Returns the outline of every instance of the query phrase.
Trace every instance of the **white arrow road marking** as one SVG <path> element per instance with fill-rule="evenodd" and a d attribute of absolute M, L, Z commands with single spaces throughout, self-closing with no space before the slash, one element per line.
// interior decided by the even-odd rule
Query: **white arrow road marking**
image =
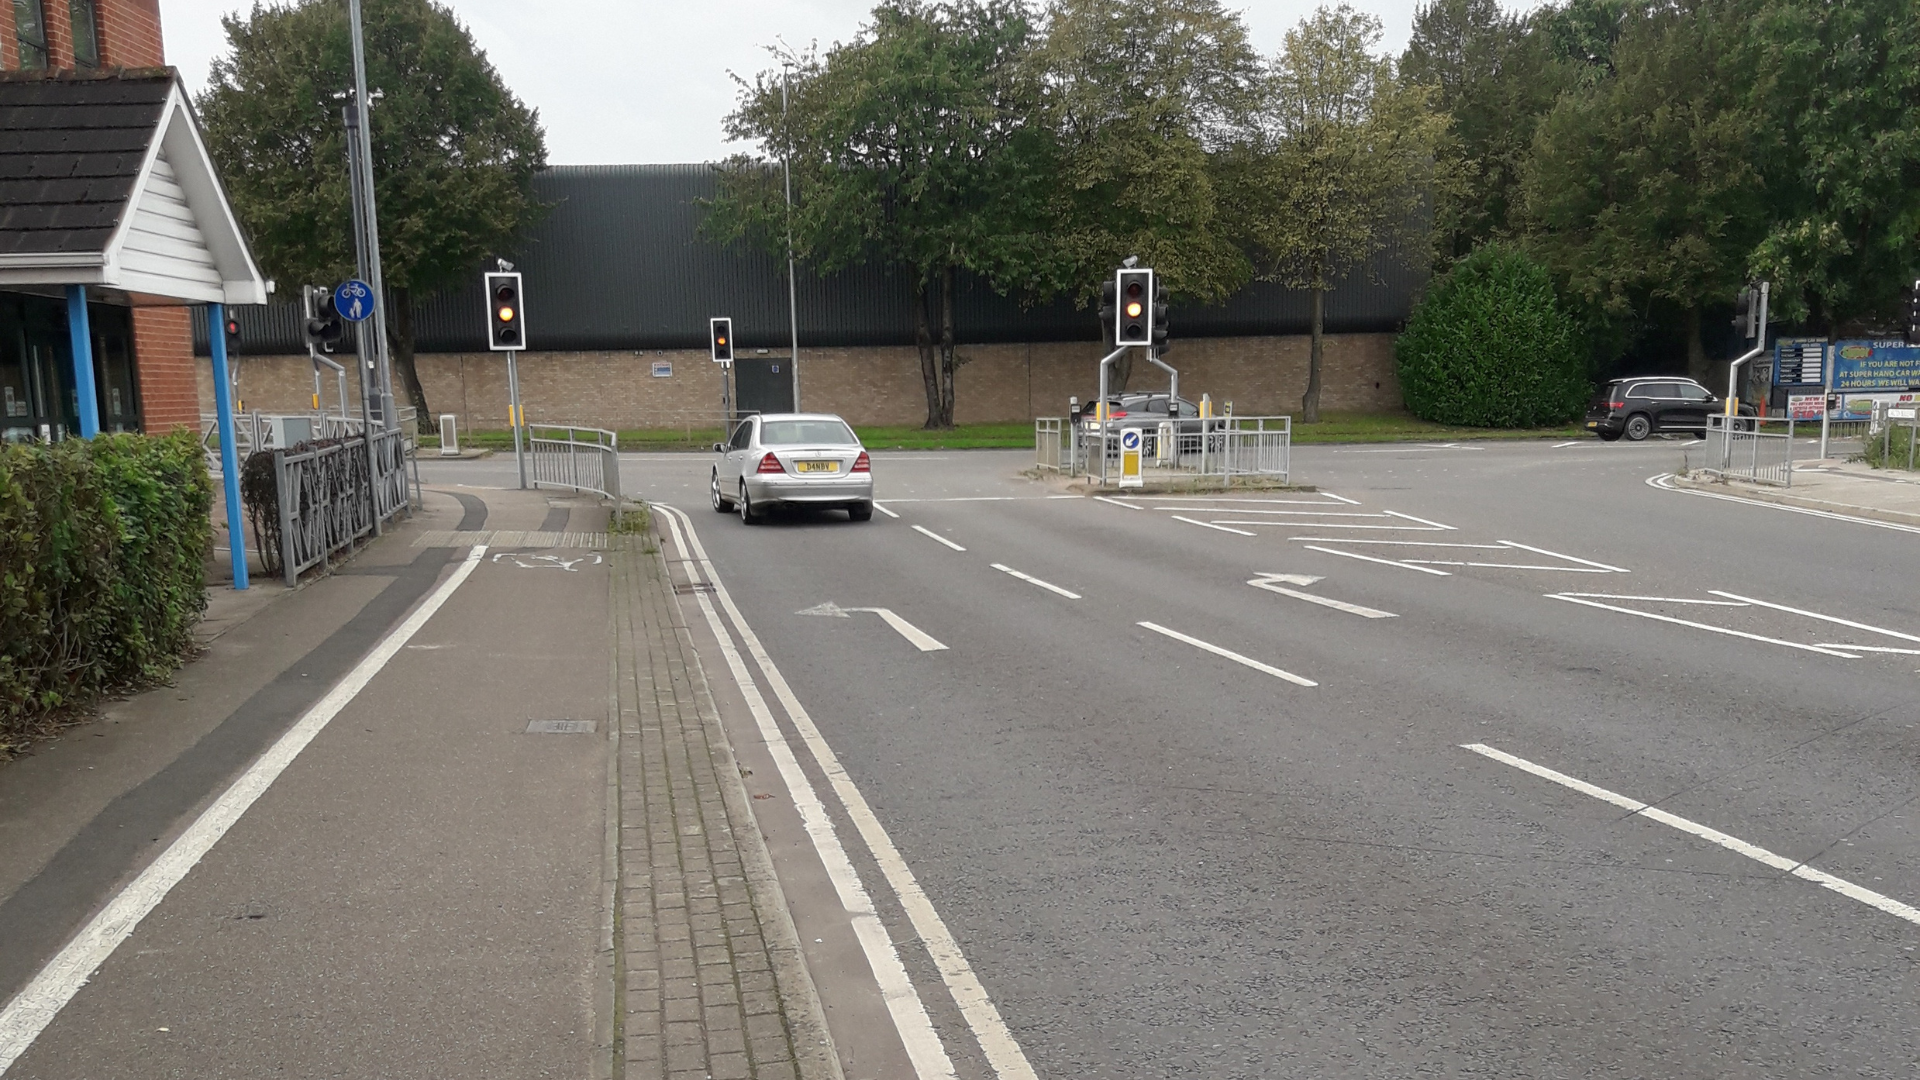
<path fill-rule="evenodd" d="M 800 615 L 848 618 L 852 612 L 876 613 L 892 628 L 922 651 L 934 651 L 947 650 L 947 646 L 935 639 L 889 609 L 876 607 L 862 607 L 842 608 L 830 601 L 795 613 Z"/>
<path fill-rule="evenodd" d="M 1322 578 L 1308 575 L 1264 574 L 1246 583 L 1251 586 L 1371 619 L 1398 617 L 1394 614 L 1280 586 L 1275 583 L 1283 581 L 1302 586 L 1311 585 Z"/>
<path fill-rule="evenodd" d="M 965 552 L 966 548 L 920 525 L 912 525 L 912 529 L 956 551 Z"/>
<path fill-rule="evenodd" d="M 1919 909 L 1701 824 L 1631 798 L 1482 744 L 1466 744 L 1461 748 L 1626 810 L 1631 814 L 1667 825 L 1800 879 L 1809 881 L 1911 923 L 1920 925 Z"/>
<path fill-rule="evenodd" d="M 1305 687 L 1317 687 L 1316 682 L 1261 662 L 1237 653 L 1148 621 L 1140 621 L 1137 625 L 1262 672 Z"/>
<path fill-rule="evenodd" d="M 1069 599 L 1082 599 L 1081 595 L 1061 587 L 1031 576 L 1002 564 L 990 564 L 993 568 L 1016 578 L 1043 588 Z"/>
<path fill-rule="evenodd" d="M 1787 641 L 1684 619 L 1607 604 L 1584 598 L 1579 594 L 1544 594 L 1550 598 L 1591 607 L 1614 611 L 1658 621 L 1700 629 L 1715 633 L 1768 643 L 1848 659 L 1860 659 L 1858 655 L 1823 646 Z"/>

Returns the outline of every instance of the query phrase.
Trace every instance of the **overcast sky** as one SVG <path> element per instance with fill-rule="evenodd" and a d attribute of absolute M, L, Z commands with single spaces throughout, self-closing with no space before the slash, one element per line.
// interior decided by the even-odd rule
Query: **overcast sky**
<path fill-rule="evenodd" d="M 564 3 L 519 0 L 452 0 L 452 5 L 513 91 L 539 112 L 546 130 L 551 164 L 680 163 L 715 160 L 745 147 L 725 142 L 720 122 L 736 100 L 729 70 L 746 75 L 771 65 L 763 48 L 782 38 L 799 49 L 816 40 L 822 47 L 856 36 L 872 0 L 574 0 Z M 205 86 L 211 61 L 227 47 L 219 22 L 223 13 L 251 9 L 251 0 L 160 0 L 166 54 L 196 93 Z M 1256 48 L 1267 55 L 1279 50 L 1285 31 L 1317 6 L 1317 0 L 1258 0 L 1242 9 Z M 1384 47 L 1398 53 L 1407 40 L 1415 0 L 1355 0 L 1355 6 L 1376 13 L 1385 23 Z"/>

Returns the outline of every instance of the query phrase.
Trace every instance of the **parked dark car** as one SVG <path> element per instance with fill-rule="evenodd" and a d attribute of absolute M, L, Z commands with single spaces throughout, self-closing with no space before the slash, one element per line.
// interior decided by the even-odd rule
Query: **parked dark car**
<path fill-rule="evenodd" d="M 1725 412 L 1725 400 L 1690 378 L 1671 376 L 1643 376 L 1613 380 L 1590 401 L 1586 415 L 1586 427 L 1604 441 L 1614 441 L 1624 436 L 1631 441 L 1640 441 L 1655 433 L 1677 431 L 1703 435 L 1709 414 Z M 1740 416 L 1754 416 L 1752 408 L 1741 404 L 1738 411 Z"/>

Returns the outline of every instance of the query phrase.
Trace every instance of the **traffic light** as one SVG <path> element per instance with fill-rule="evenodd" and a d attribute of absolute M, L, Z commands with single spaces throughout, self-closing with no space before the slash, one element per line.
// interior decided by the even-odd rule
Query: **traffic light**
<path fill-rule="evenodd" d="M 1151 339 L 1153 355 L 1157 357 L 1164 355 L 1171 350 L 1168 341 L 1170 329 L 1170 307 L 1167 288 L 1156 280 L 1154 284 L 1152 306 Z"/>
<path fill-rule="evenodd" d="M 1920 280 L 1916 280 L 1910 293 L 1909 304 L 1909 311 L 1905 339 L 1908 344 L 1920 345 Z"/>
<path fill-rule="evenodd" d="M 330 353 L 344 339 L 345 323 L 337 311 L 332 291 L 327 289 L 312 289 L 309 294 L 310 310 L 304 328 L 306 338 L 311 348 Z"/>
<path fill-rule="evenodd" d="M 1123 269 L 1116 272 L 1116 290 L 1119 305 L 1115 321 L 1115 346 L 1136 345 L 1150 345 L 1152 341 L 1153 291 L 1153 271 L 1149 269 Z"/>
<path fill-rule="evenodd" d="M 488 301 L 489 337 L 490 349 L 494 351 L 523 350 L 526 346 L 526 332 L 524 322 L 524 301 L 521 276 L 518 272 L 495 272 L 484 274 L 484 286 Z"/>
<path fill-rule="evenodd" d="M 710 317 L 710 347 L 712 360 L 721 363 L 731 363 L 733 359 L 733 339 L 730 317 Z"/>
<path fill-rule="evenodd" d="M 1099 316 L 1103 337 L 1107 346 L 1112 347 L 1114 343 L 1113 335 L 1117 322 L 1116 281 L 1108 280 L 1102 283 Z"/>
<path fill-rule="evenodd" d="M 225 321 L 224 328 L 226 351 L 229 356 L 237 355 L 240 343 L 240 326 L 235 316 L 229 314 Z"/>
<path fill-rule="evenodd" d="M 1759 292 L 1754 287 L 1749 286 L 1742 289 L 1738 297 L 1733 325 L 1742 339 L 1750 339 L 1756 337 L 1758 332 L 1759 306 Z"/>

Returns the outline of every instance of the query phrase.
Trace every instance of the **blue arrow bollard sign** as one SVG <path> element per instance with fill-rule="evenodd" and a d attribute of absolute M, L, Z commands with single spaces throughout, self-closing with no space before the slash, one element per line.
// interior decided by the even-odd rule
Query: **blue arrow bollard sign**
<path fill-rule="evenodd" d="M 370 317 L 374 310 L 372 289 L 366 283 L 357 279 L 350 279 L 337 286 L 334 294 L 336 311 L 345 319 L 356 322 L 363 321 Z"/>

